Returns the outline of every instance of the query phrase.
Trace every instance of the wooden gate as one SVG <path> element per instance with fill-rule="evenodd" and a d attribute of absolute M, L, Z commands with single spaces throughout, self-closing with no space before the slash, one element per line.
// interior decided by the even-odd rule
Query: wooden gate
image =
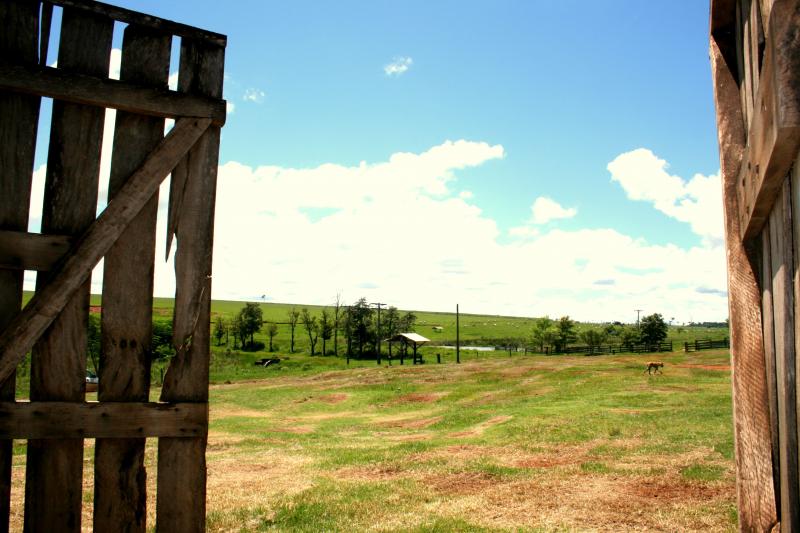
<path fill-rule="evenodd" d="M 779 531 L 800 531 L 800 488 L 798 466 L 798 389 L 800 338 L 800 103 L 800 0 L 711 0 L 710 46 L 724 194 L 728 270 L 738 497 L 740 526 L 743 531 L 770 531 L 779 521 Z"/>
<path fill-rule="evenodd" d="M 85 438 L 95 438 L 93 528 L 99 531 L 146 531 L 145 441 L 149 437 L 158 437 L 156 529 L 160 531 L 201 531 L 205 528 L 206 447 L 208 411 L 209 326 L 213 224 L 220 128 L 225 121 L 225 103 L 222 99 L 225 36 L 90 0 L 0 0 L 0 385 L 0 531 L 9 527 L 12 439 L 27 439 L 24 522 L 27 531 L 80 531 Z M 159 402 L 149 402 L 153 283 L 158 186 L 171 173 L 167 251 L 175 238 L 176 291 L 173 324 L 175 353 L 166 374 Z M 85 402 L 87 327 L 91 270 L 104 257 L 104 262 L 98 402 Z M 40 98 L 53 98 L 41 233 L 27 233 Z M 107 208 L 95 217 L 105 108 L 117 109 Z M 15 401 L 15 369 L 28 352 L 31 356 L 30 401 Z M 115 24 L 124 28 L 120 80 L 109 79 L 109 61 Z M 45 66 L 54 5 L 62 12 L 56 68 Z M 178 91 L 167 90 L 173 37 L 181 39 Z M 38 270 L 36 293 L 21 310 L 23 270 Z M 175 126 L 165 135 L 165 118 L 175 119 Z"/>

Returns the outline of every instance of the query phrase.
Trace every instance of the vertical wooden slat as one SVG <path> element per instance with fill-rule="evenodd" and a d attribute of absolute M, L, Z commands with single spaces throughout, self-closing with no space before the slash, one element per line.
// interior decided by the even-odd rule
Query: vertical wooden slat
<path fill-rule="evenodd" d="M 775 339 L 773 309 L 771 251 L 769 222 L 767 222 L 761 236 L 761 268 L 760 273 L 762 292 L 762 305 L 764 348 L 765 366 L 767 382 L 767 390 L 769 406 L 773 475 L 776 505 L 780 509 L 780 489 L 779 485 L 780 473 L 779 437 L 775 351 Z"/>
<path fill-rule="evenodd" d="M 0 188 L 0 229 L 22 231 L 27 230 L 36 139 L 40 102 L 40 97 L 0 92 Z M 7 60 L 32 65 L 38 63 L 37 48 L 39 2 L 25 1 L 0 1 L 0 55 Z M 4 329 L 21 308 L 22 300 L 23 271 L 0 269 L 0 330 Z M 12 440 L 0 440 L 0 533 L 8 532 L 10 511 L 10 495 L 12 456 Z M 16 383 L 13 374 L 0 388 L 0 401 L 14 400 Z"/>
<path fill-rule="evenodd" d="M 176 352 L 165 377 L 161 400 L 173 402 L 182 401 L 207 403 L 208 399 L 208 372 L 210 351 L 210 303 L 214 213 L 220 128 L 212 126 L 200 139 L 176 173 L 185 173 L 180 213 L 172 213 L 176 218 L 177 249 L 175 254 L 176 290 L 173 330 L 173 342 Z M 157 514 L 157 532 L 199 532 L 205 530 L 205 504 L 206 472 L 205 459 L 206 438 L 159 438 Z M 182 39 L 178 91 L 221 98 L 224 70 L 224 49 L 215 45 Z M 177 194 L 175 185 L 170 195 Z"/>
<path fill-rule="evenodd" d="M 772 464 L 769 405 L 767 389 L 761 313 L 761 294 L 754 268 L 740 239 L 739 209 L 736 183 L 745 143 L 744 125 L 739 89 L 713 34 L 710 41 L 710 53 L 720 153 L 720 162 L 723 187 L 731 340 L 733 402 L 739 523 L 741 531 L 768 531 L 777 521 Z"/>
<path fill-rule="evenodd" d="M 770 214 L 770 247 L 772 266 L 773 307 L 775 342 L 780 460 L 780 519 L 782 532 L 800 531 L 800 498 L 798 492 L 798 473 L 796 399 L 796 383 L 794 326 L 793 245 L 789 182 L 788 178 Z"/>
<path fill-rule="evenodd" d="M 53 109 L 41 232 L 73 235 L 81 233 L 95 218 L 104 114 L 104 109 L 55 101 Z M 25 529 L 31 531 L 80 531 L 82 495 L 83 439 L 47 440 L 28 441 L 26 474 Z M 31 401 L 83 401 L 85 393 L 87 326 L 90 285 L 88 281 L 74 296 L 34 347 L 31 368 Z M 61 69 L 104 77 L 108 72 L 113 24 L 111 20 L 66 8 L 63 12 L 58 61 Z M 47 275 L 39 274 L 37 288 L 47 282 Z"/>
<path fill-rule="evenodd" d="M 158 204 L 157 192 L 128 227 L 105 257 L 102 321 L 102 350 L 98 396 L 99 401 L 147 401 L 149 393 L 152 322 L 153 276 L 155 253 L 155 233 Z M 120 531 L 143 532 L 146 528 L 146 473 L 144 465 L 145 438 L 126 439 L 97 439 L 95 458 L 95 494 L 94 525 L 95 531 Z M 164 119 L 118 111 L 116 118 L 109 193 L 110 201 L 130 174 L 136 170 L 163 137 Z M 128 26 L 124 32 L 120 80 L 166 89 L 169 73 L 171 36 L 136 26 Z"/>

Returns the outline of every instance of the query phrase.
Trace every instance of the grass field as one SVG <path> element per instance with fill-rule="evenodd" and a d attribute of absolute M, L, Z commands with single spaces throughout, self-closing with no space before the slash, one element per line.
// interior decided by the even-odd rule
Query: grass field
<path fill-rule="evenodd" d="M 476 356 L 461 364 L 378 367 L 372 364 L 331 370 L 341 359 L 297 356 L 293 367 L 260 369 L 260 378 L 212 385 L 208 464 L 208 530 L 213 531 L 609 531 L 632 530 L 675 531 L 733 531 L 736 527 L 729 359 L 727 351 L 660 354 L 666 364 L 663 375 L 642 373 L 648 356 Z M 12 526 L 20 528 L 25 455 L 24 443 L 15 447 Z M 148 441 L 149 484 L 154 497 L 156 441 Z M 87 527 L 92 499 L 92 479 L 86 474 Z M 85 472 L 92 472 L 93 441 L 87 441 Z M 154 500 L 148 507 L 153 522 Z"/>

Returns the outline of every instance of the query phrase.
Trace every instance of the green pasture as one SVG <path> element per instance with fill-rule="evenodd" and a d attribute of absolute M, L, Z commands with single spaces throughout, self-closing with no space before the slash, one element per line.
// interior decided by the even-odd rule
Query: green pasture
<path fill-rule="evenodd" d="M 736 527 L 729 361 L 727 352 L 717 350 L 692 354 L 668 354 L 663 374 L 649 376 L 643 369 L 646 356 L 556 357 L 534 356 L 475 358 L 463 364 L 367 367 L 306 373 L 273 370 L 261 380 L 212 386 L 208 528 L 212 531 L 542 531 L 648 529 L 676 531 L 733 531 Z M 213 489 L 228 476 L 213 465 L 224 464 L 238 473 L 243 484 L 216 495 Z"/>

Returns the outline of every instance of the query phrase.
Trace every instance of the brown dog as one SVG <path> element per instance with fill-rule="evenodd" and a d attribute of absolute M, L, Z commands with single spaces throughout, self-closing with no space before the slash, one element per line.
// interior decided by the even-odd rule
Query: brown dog
<path fill-rule="evenodd" d="M 647 365 L 647 373 L 650 374 L 653 369 L 657 373 L 664 373 L 659 369 L 663 368 L 664 364 L 665 363 L 658 361 L 654 361 L 656 362 L 648 362 Z"/>

